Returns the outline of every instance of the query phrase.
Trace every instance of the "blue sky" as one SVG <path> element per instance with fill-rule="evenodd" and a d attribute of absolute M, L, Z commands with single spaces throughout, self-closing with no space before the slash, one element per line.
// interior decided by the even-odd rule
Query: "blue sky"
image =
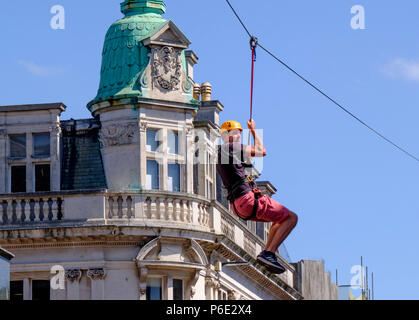
<path fill-rule="evenodd" d="M 323 259 L 334 280 L 338 268 L 340 284 L 348 284 L 353 276 L 350 271 L 364 256 L 364 262 L 374 274 L 375 299 L 417 299 L 419 253 L 417 249 L 419 224 L 419 164 L 376 136 L 301 81 L 259 49 L 256 65 L 254 118 L 258 128 L 262 129 L 268 156 L 264 159 L 261 179 L 271 181 L 278 191 L 274 198 L 298 214 L 300 222 L 285 243 L 293 261 L 304 259 Z M 418 157 L 419 153 L 419 39 L 418 2 L 411 0 L 398 4 L 394 1 L 330 0 L 315 1 L 301 0 L 263 1 L 231 0 L 250 30 L 269 49 L 370 125 Z M 61 119 L 91 117 L 85 106 L 97 93 L 103 41 L 108 27 L 123 15 L 119 11 L 119 1 L 73 1 L 67 0 L 37 1 L 21 0 L 18 7 L 13 1 L 3 1 L 0 13 L 2 44 L 0 54 L 0 105 L 53 102 L 63 101 L 69 107 Z M 195 82 L 212 82 L 213 98 L 221 101 L 225 107 L 220 120 L 236 119 L 244 125 L 249 116 L 250 53 L 247 36 L 224 1 L 166 0 L 167 10 L 165 17 L 172 20 L 192 42 L 191 48 L 200 58 L 195 70 Z M 51 7 L 58 4 L 65 8 L 65 30 L 54 30 L 50 28 Z M 353 5 L 364 5 L 366 30 L 352 30 L 351 25 Z"/>

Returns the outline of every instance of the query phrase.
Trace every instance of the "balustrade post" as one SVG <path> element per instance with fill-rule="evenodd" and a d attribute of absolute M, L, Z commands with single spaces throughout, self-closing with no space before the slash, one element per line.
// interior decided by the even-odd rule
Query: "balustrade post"
<path fill-rule="evenodd" d="M 8 199 L 7 202 L 7 223 L 11 223 L 15 222 L 13 220 L 13 199 Z"/>
<path fill-rule="evenodd" d="M 34 221 L 38 222 L 41 221 L 40 216 L 40 205 L 39 201 L 41 200 L 35 199 L 34 206 Z"/>
<path fill-rule="evenodd" d="M 128 213 L 127 202 L 128 196 L 126 195 L 121 195 L 121 207 L 122 215 L 122 219 L 128 219 Z"/>
<path fill-rule="evenodd" d="M 51 221 L 55 219 L 58 220 L 58 202 L 57 198 L 53 197 L 55 198 L 51 198 L 52 202 L 51 204 L 52 208 L 52 216 L 50 220 L 51 220 Z"/>
<path fill-rule="evenodd" d="M 180 219 L 180 201 L 182 201 L 178 198 L 176 198 L 174 199 L 173 214 L 173 219 L 176 221 L 182 221 L 182 219 Z"/>
<path fill-rule="evenodd" d="M 173 205 L 173 198 L 170 198 L 170 197 L 165 200 L 167 200 L 166 205 L 166 210 L 167 214 L 166 216 L 168 221 L 172 221 L 173 219 L 174 210 Z"/>

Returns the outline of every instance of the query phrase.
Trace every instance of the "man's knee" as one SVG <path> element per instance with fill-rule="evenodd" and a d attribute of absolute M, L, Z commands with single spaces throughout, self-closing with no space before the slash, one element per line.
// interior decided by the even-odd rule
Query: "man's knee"
<path fill-rule="evenodd" d="M 298 217 L 297 214 L 291 211 L 290 211 L 288 219 L 292 222 L 294 226 L 297 225 L 298 221 Z"/>

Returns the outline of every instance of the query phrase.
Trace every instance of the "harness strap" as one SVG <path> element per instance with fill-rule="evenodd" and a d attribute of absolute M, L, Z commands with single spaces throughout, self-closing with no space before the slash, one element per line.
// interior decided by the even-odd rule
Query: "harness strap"
<path fill-rule="evenodd" d="M 252 213 L 249 217 L 244 218 L 240 216 L 238 211 L 235 205 L 234 200 L 232 202 L 234 210 L 234 213 L 241 219 L 247 221 L 252 219 L 256 217 L 258 209 L 258 198 L 262 195 L 261 191 L 257 188 L 251 190 L 253 191 L 255 197 L 254 202 Z"/>
<path fill-rule="evenodd" d="M 237 181 L 229 190 L 228 196 L 227 199 L 233 204 L 234 212 L 238 217 L 246 221 L 255 218 L 257 213 L 258 207 L 258 198 L 263 195 L 262 194 L 260 190 L 257 186 L 255 182 L 248 176 L 246 176 L 246 178 L 242 180 Z M 244 218 L 240 216 L 238 211 L 235 205 L 235 200 L 233 196 L 234 191 L 239 187 L 241 186 L 244 181 L 249 181 L 252 187 L 252 191 L 254 194 L 254 204 L 253 208 L 252 213 L 249 217 Z"/>

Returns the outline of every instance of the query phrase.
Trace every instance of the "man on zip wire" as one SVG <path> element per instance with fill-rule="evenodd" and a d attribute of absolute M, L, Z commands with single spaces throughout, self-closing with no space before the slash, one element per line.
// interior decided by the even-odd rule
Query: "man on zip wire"
<path fill-rule="evenodd" d="M 254 146 L 246 145 L 242 145 L 241 140 L 242 128 L 239 122 L 233 121 L 228 121 L 221 125 L 221 136 L 223 141 L 223 145 L 218 146 L 218 152 L 217 171 L 221 177 L 224 185 L 228 191 L 228 197 L 232 211 L 240 218 L 244 220 L 273 223 L 270 229 L 265 249 L 258 255 L 257 260 L 266 267 L 271 272 L 280 274 L 286 270 L 278 261 L 275 254 L 280 245 L 287 237 L 297 224 L 298 218 L 296 214 L 266 195 L 262 195 L 256 184 L 245 171 L 246 163 L 246 159 L 253 157 L 262 157 L 266 156 L 266 151 L 261 139 L 256 132 L 254 120 L 250 119 L 247 124 L 254 138 Z"/>

